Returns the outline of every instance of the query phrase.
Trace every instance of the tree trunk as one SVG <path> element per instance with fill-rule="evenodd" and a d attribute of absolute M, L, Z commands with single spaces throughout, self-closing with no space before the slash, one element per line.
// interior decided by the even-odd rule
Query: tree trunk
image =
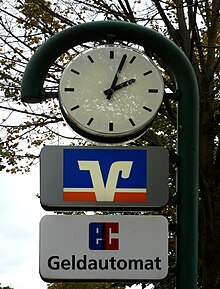
<path fill-rule="evenodd" d="M 199 238 L 200 256 L 200 276 L 202 287 L 202 289 L 220 289 L 220 197 L 219 182 L 220 178 L 219 171 L 219 150 L 215 155 L 215 150 L 214 139 L 216 135 L 214 121 L 213 105 L 211 105 L 211 95 L 205 87 L 204 80 L 203 81 L 201 95 L 201 101 L 200 132 L 202 132 L 200 136 L 200 215 L 200 234 Z"/>
<path fill-rule="evenodd" d="M 212 211 L 211 214 L 207 211 L 207 207 L 202 200 L 202 207 L 200 210 L 200 217 L 203 221 L 201 233 L 200 237 L 201 243 L 200 241 L 201 249 L 200 247 L 201 253 L 201 275 L 202 289 L 220 289 L 220 229 L 219 231 L 220 223 L 220 205 L 217 206 L 216 210 L 214 210 L 214 204 L 212 207 L 210 204 L 213 202 L 209 196 L 206 200 L 210 203 L 208 205 Z M 218 200 L 218 205 L 220 202 L 220 200 Z M 220 192 L 216 193 L 220 194 Z"/>

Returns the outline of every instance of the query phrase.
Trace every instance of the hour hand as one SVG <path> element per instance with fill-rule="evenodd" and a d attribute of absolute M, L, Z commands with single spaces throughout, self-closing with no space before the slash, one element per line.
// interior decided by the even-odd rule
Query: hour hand
<path fill-rule="evenodd" d="M 104 93 L 107 97 L 107 99 L 110 99 L 113 93 L 113 92 L 125 87 L 130 85 L 136 81 L 137 80 L 133 78 L 131 79 L 130 79 L 119 84 L 114 86 L 114 87 L 108 89 L 104 91 Z"/>
<path fill-rule="evenodd" d="M 113 88 L 114 90 L 115 91 L 127 86 L 128 86 L 136 81 L 137 80 L 133 78 L 131 79 L 130 79 L 121 83 L 117 85 Z"/>

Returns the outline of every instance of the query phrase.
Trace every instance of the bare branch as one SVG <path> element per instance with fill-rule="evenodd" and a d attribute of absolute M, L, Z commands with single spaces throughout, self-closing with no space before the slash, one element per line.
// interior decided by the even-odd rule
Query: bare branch
<path fill-rule="evenodd" d="M 152 0 L 152 1 L 155 5 L 159 13 L 167 28 L 170 34 L 170 35 L 173 39 L 176 44 L 181 46 L 183 42 L 183 40 L 180 36 L 176 29 L 173 26 L 167 17 L 160 3 L 160 1 L 156 0 Z"/>
<path fill-rule="evenodd" d="M 36 2 L 38 2 L 39 7 L 40 7 L 45 11 L 46 11 L 54 17 L 58 19 L 63 23 L 71 26 L 74 25 L 78 24 L 61 15 L 57 13 L 52 10 L 46 5 L 45 5 L 44 1 L 40 0 L 36 0 Z"/>
<path fill-rule="evenodd" d="M 50 116 L 43 113 L 39 114 L 38 113 L 30 112 L 25 110 L 21 110 L 10 107 L 0 106 L 1 109 L 8 110 L 15 112 L 21 113 L 23 114 L 35 116 L 42 117 L 48 119 L 55 120 L 56 122 L 59 121 L 63 121 L 63 118 L 59 118 L 54 116 Z"/>

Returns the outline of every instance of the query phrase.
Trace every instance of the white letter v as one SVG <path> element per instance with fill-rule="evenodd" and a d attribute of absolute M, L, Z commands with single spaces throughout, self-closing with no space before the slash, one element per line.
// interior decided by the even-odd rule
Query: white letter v
<path fill-rule="evenodd" d="M 90 174 L 95 192 L 97 201 L 113 201 L 120 171 L 122 172 L 121 177 L 124 178 L 128 178 L 130 174 L 131 169 L 133 162 L 131 161 L 119 161 L 112 163 L 109 172 L 106 184 L 106 186 L 104 186 L 103 178 L 102 175 L 99 163 L 99 161 L 78 161 L 78 163 L 80 170 L 87 170 L 91 173 Z"/>

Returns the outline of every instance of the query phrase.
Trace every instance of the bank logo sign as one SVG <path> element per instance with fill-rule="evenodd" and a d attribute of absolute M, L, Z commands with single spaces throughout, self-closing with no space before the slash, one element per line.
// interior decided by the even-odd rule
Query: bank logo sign
<path fill-rule="evenodd" d="M 47 146 L 42 149 L 40 156 L 40 199 L 42 207 L 46 210 L 59 211 L 80 209 L 81 210 L 116 210 L 116 206 L 118 210 L 143 210 L 147 207 L 151 208 L 164 206 L 168 200 L 169 156 L 168 151 L 162 147 L 83 147 Z"/>
<path fill-rule="evenodd" d="M 158 280 L 166 277 L 168 270 L 168 223 L 166 218 L 162 216 L 79 216 L 76 215 L 61 216 L 50 215 L 42 218 L 40 225 L 40 274 L 43 280 L 51 282 L 55 281 L 94 280 L 98 281 L 111 280 L 125 281 L 132 280 Z"/>
<path fill-rule="evenodd" d="M 78 202 L 146 202 L 147 197 L 147 193 L 146 189 L 147 185 L 147 150 L 141 150 L 120 151 L 116 150 L 91 150 L 93 151 L 78 150 L 73 154 L 71 149 L 64 149 L 63 164 L 63 196 L 65 202 L 73 201 Z"/>

